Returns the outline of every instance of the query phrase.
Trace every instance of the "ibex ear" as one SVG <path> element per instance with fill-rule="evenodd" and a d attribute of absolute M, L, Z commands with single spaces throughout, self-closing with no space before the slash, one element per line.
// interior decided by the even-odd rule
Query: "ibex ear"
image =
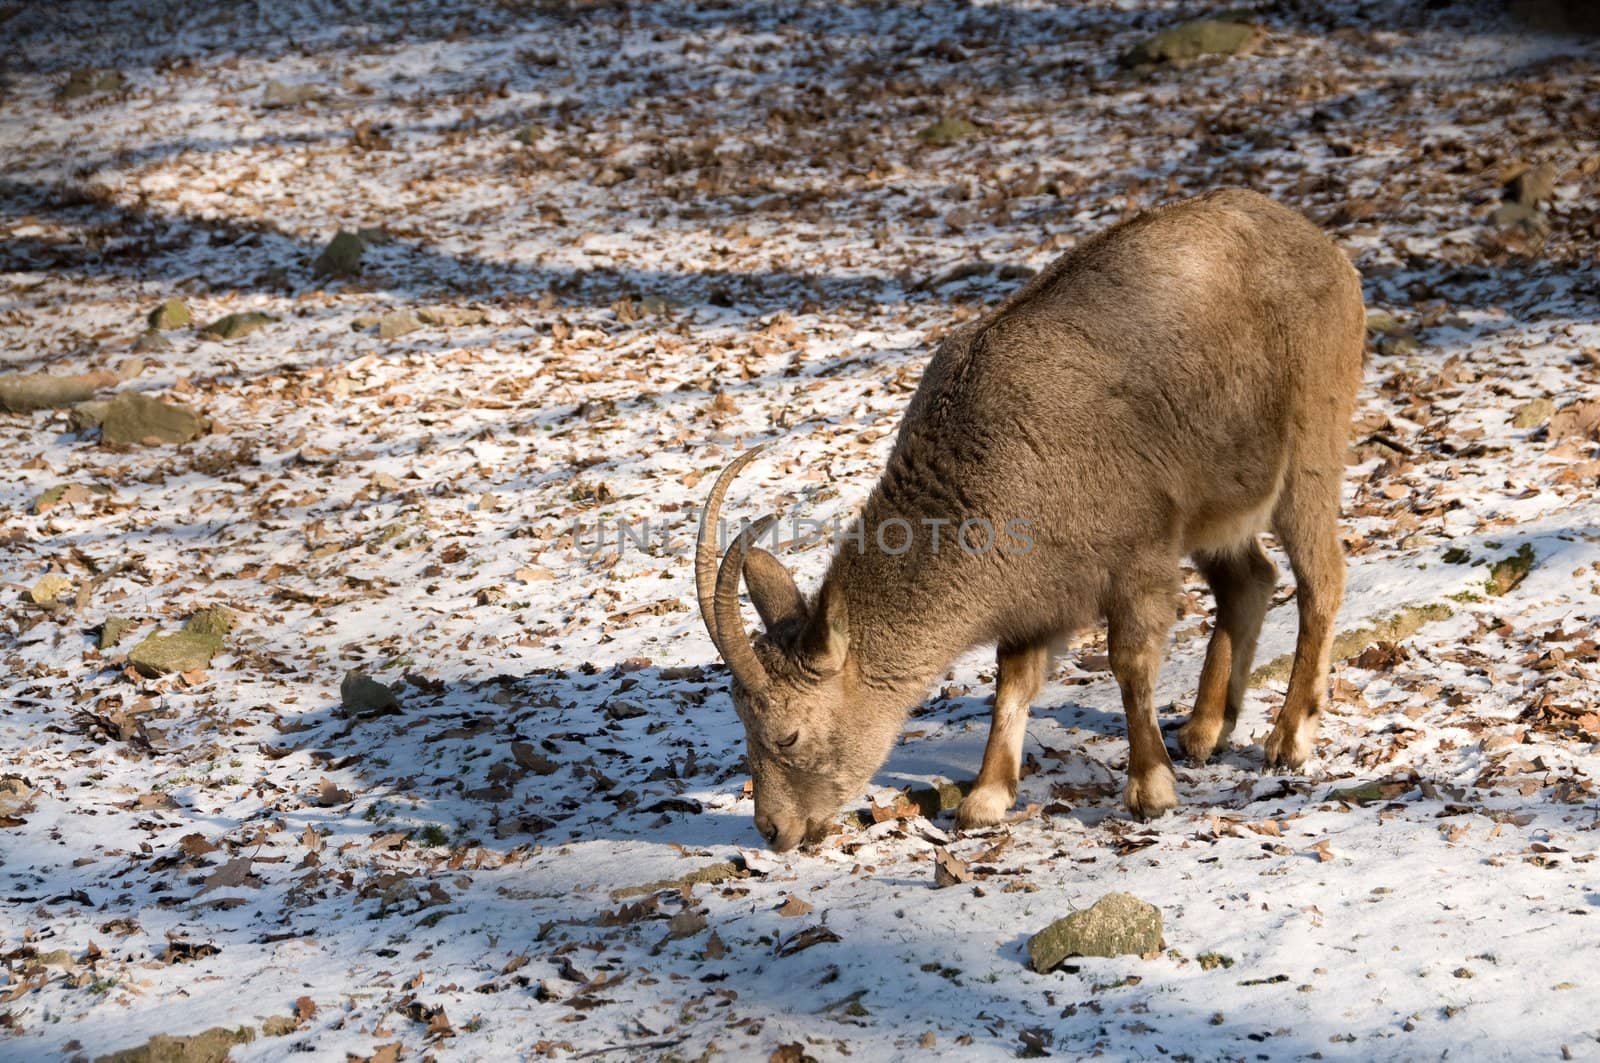
<path fill-rule="evenodd" d="M 843 668 L 849 645 L 848 617 L 842 592 L 837 583 L 825 582 L 811 613 L 801 645 L 801 652 L 805 654 L 809 664 L 818 671 L 828 675 Z"/>
<path fill-rule="evenodd" d="M 806 615 L 806 604 L 791 575 L 773 555 L 761 548 L 751 548 L 745 560 L 743 574 L 751 599 L 769 632 L 786 621 L 804 622 Z"/>

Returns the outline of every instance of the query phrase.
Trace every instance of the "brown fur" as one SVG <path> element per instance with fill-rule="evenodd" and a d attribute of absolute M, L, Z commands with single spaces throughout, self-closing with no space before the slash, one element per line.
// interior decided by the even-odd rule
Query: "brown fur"
<path fill-rule="evenodd" d="M 858 796 L 887 756 L 908 711 L 956 656 L 975 645 L 997 644 L 999 671 L 991 736 L 976 784 L 956 815 L 963 828 L 997 822 L 1014 802 L 1028 704 L 1038 691 L 1050 647 L 1103 616 L 1107 619 L 1111 668 L 1122 690 L 1131 743 L 1126 805 L 1140 818 L 1176 807 L 1175 780 L 1151 695 L 1174 611 L 1181 557 L 1192 556 L 1217 596 L 1218 614 L 1193 713 L 1179 735 L 1184 752 L 1198 762 L 1210 757 L 1237 720 L 1275 570 L 1256 540 L 1260 530 L 1273 529 L 1295 569 L 1300 626 L 1288 696 L 1265 747 L 1268 766 L 1298 768 L 1309 756 L 1326 689 L 1333 620 L 1343 592 L 1344 564 L 1337 529 L 1343 460 L 1364 351 L 1364 315 L 1358 277 L 1338 248 L 1303 217 L 1253 192 L 1222 190 L 1155 210 L 1109 229 L 1067 254 L 1000 306 L 940 344 L 906 413 L 886 469 L 861 514 L 868 548 L 842 545 L 815 597 L 807 602 L 776 558 L 739 542 L 733 554 L 767 629 L 744 654 L 728 630 L 718 644 L 735 667 L 734 700 L 747 732 L 758 828 L 779 851 L 822 835 L 843 803 Z M 1014 517 L 1029 521 L 1031 551 L 971 553 L 950 546 L 955 523 L 980 516 L 1002 530 Z M 912 548 L 898 556 L 875 548 L 872 530 L 896 517 L 917 529 Z M 950 520 L 934 553 L 923 518 Z"/>

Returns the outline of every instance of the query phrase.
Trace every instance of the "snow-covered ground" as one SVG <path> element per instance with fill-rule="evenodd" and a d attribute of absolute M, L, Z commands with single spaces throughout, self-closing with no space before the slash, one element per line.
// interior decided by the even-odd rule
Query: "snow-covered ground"
<path fill-rule="evenodd" d="M 9 58 L 0 87 L 0 370 L 77 372 L 118 367 L 162 299 L 182 297 L 199 325 L 244 310 L 280 319 L 232 342 L 177 328 L 127 386 L 198 408 L 213 429 L 189 445 L 110 447 L 56 410 L 0 418 L 0 1058 L 93 1057 L 167 1035 L 249 1026 L 231 1057 L 684 1058 L 1000 1058 L 1023 1052 L 1116 1058 L 1598 1058 L 1600 623 L 1600 44 L 1531 34 L 1478 7 L 1379 2 L 1255 4 L 1266 38 L 1252 55 L 1139 73 L 1117 67 L 1121 51 L 1181 17 L 1239 5 L 1128 0 L 1046 4 L 298 2 L 62 2 L 0 5 Z M 733 515 L 845 516 L 865 497 L 931 344 L 1076 242 L 1140 208 L 1225 183 L 1266 190 L 1325 224 L 1364 272 L 1369 306 L 1396 319 L 1369 363 L 1347 486 L 1348 633 L 1397 615 L 1412 622 L 1347 644 L 1317 759 L 1303 776 L 1262 775 L 1260 742 L 1285 686 L 1269 667 L 1229 752 L 1202 769 L 1179 764 L 1182 808 L 1147 826 L 1122 812 L 1123 723 L 1097 639 L 1057 664 L 1034 712 L 1016 822 L 957 838 L 948 813 L 843 831 L 813 854 L 763 854 L 743 791 L 742 736 L 692 602 L 692 519 L 714 472 L 748 444 L 775 440 L 729 498 Z M 909 724 L 874 793 L 974 774 L 986 732 L 992 657 L 963 658 Z M 1165 950 L 1032 974 L 1026 936 L 1115 889 L 1162 908 Z M 150 680 L 127 666 L 129 648 L 215 605 L 235 622 L 210 667 Z M 1211 601 L 1191 578 L 1160 693 L 1177 722 L 1193 694 Z M 1553 162 L 1548 235 L 1491 217 L 1516 166 Z M 336 230 L 374 229 L 357 278 L 317 280 L 312 266 Z M 396 686 L 397 713 L 343 713 L 339 684 L 351 669 Z M 431 307 L 470 312 L 385 339 L 372 318 Z M 1491 566 L 1528 546 L 1535 564 L 1518 586 L 1491 594 Z M 1262 664 L 1292 646 L 1293 606 L 1269 614 Z M 934 888 L 935 845 L 970 864 L 972 883 Z M 971 134 L 941 147 L 918 136 L 942 117 L 970 120 Z M 816 545 L 786 555 L 809 581 L 827 559 Z M 111 615 L 135 624 L 102 652 L 96 630 Z M 731 860 L 714 882 L 647 888 Z M 649 523 L 648 541 L 617 543 L 617 522 Z"/>

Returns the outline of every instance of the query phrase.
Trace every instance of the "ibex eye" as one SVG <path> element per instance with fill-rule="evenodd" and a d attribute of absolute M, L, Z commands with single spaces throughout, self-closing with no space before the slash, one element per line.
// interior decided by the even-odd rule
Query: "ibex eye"
<path fill-rule="evenodd" d="M 799 732 L 797 731 L 777 743 L 777 748 L 786 749 L 793 747 L 799 739 Z"/>

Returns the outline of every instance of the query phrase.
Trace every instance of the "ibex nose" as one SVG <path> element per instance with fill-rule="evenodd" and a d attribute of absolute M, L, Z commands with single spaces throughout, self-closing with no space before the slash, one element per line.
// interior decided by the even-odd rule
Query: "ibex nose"
<path fill-rule="evenodd" d="M 778 825 L 769 817 L 758 814 L 755 818 L 755 824 L 760 834 L 765 838 L 769 845 L 775 843 L 779 830 Z"/>

